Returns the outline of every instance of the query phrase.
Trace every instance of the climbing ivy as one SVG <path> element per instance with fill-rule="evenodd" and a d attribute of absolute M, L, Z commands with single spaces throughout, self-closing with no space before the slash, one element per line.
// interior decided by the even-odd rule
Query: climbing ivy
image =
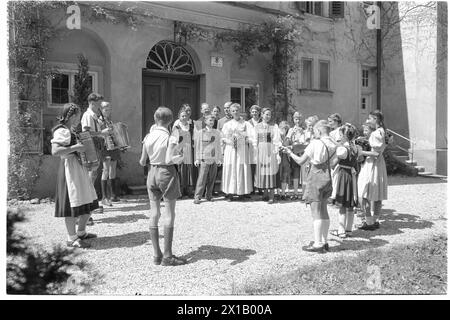
<path fill-rule="evenodd" d="M 258 52 L 271 54 L 271 60 L 266 67 L 272 75 L 274 86 L 273 84 L 272 104 L 278 114 L 285 118 L 293 107 L 291 102 L 293 94 L 293 89 L 291 85 L 293 76 L 299 70 L 299 64 L 296 58 L 296 53 L 298 48 L 302 42 L 302 26 L 297 18 L 289 15 L 270 19 L 258 25 L 242 24 L 237 30 L 215 31 L 210 29 L 206 29 L 194 24 L 182 23 L 182 31 L 186 39 L 197 41 L 207 41 L 214 44 L 215 47 L 219 47 L 221 43 L 228 43 L 232 45 L 234 51 L 239 57 L 239 63 L 240 67 L 244 67 L 248 62 L 249 58 Z"/>
<path fill-rule="evenodd" d="M 57 35 L 58 26 L 66 16 L 66 11 L 69 6 L 79 3 L 72 1 L 10 1 L 8 5 L 8 23 L 10 34 L 9 40 L 10 102 L 9 126 L 10 138 L 10 150 L 8 160 L 8 198 L 29 199 L 40 173 L 42 145 L 43 141 L 42 114 L 44 106 L 47 102 L 46 86 L 47 80 L 56 70 L 51 68 L 47 60 L 49 49 L 49 41 Z M 100 5 L 80 4 L 83 18 L 89 22 L 104 21 L 115 24 L 123 23 L 135 30 L 146 19 L 153 16 L 149 12 L 120 3 L 115 4 L 115 8 L 109 8 L 107 3 Z M 85 106 L 84 98 L 86 92 L 85 81 L 77 83 L 74 89 L 79 98 L 78 105 Z M 83 75 L 87 67 L 87 60 L 80 59 L 79 81 L 83 81 Z M 54 18 L 59 12 L 62 18 L 57 22 Z"/>

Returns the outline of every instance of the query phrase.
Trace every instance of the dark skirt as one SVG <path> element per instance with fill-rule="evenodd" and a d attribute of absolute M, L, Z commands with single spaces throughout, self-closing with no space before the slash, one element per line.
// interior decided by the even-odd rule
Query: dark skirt
<path fill-rule="evenodd" d="M 76 207 L 71 207 L 68 192 L 65 173 L 64 160 L 61 160 L 59 165 L 57 179 L 56 183 L 55 206 L 55 217 L 77 217 L 86 214 L 90 214 L 92 210 L 99 208 L 98 200 L 94 200 L 92 203 L 86 204 Z"/>
<path fill-rule="evenodd" d="M 357 190 L 354 190 L 351 171 L 348 169 L 340 168 L 338 173 L 336 177 L 336 193 L 335 202 L 343 207 L 348 208 L 352 208 L 358 205 L 355 201 L 355 194 L 357 194 Z"/>
<path fill-rule="evenodd" d="M 181 188 L 194 187 L 195 187 L 197 178 L 197 168 L 192 164 L 180 164 L 179 166 L 178 164 L 178 169 L 180 185 Z"/>

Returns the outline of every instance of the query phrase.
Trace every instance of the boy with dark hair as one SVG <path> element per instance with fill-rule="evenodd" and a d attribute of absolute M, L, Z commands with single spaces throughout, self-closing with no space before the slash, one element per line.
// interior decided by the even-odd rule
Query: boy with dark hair
<path fill-rule="evenodd" d="M 153 262 L 157 265 L 170 266 L 184 265 L 186 261 L 173 255 L 172 250 L 172 246 L 174 227 L 176 199 L 181 196 L 178 175 L 174 161 L 174 153 L 177 142 L 175 137 L 171 137 L 168 128 L 173 118 L 172 111 L 165 107 L 159 107 L 154 114 L 155 125 L 152 131 L 144 138 L 141 157 L 139 162 L 141 166 L 145 166 L 148 158 L 151 165 L 147 177 L 147 188 L 150 201 L 150 235 L 154 252 Z M 164 252 L 161 252 L 159 244 L 159 234 L 158 223 L 161 215 L 160 208 L 160 203 L 162 197 L 165 203 L 166 218 L 164 225 Z"/>
<path fill-rule="evenodd" d="M 101 94 L 95 93 L 90 93 L 87 99 L 89 105 L 87 109 L 84 113 L 81 119 L 81 125 L 82 131 L 89 131 L 92 137 L 98 154 L 100 158 L 103 152 L 104 144 L 104 137 L 108 135 L 111 129 L 108 128 L 102 129 L 99 120 L 101 103 L 104 98 Z M 98 171 L 100 163 L 102 163 L 103 159 L 99 159 L 98 164 L 89 168 L 88 169 L 88 173 L 94 186 L 98 175 Z M 99 208 L 93 211 L 93 213 L 103 213 L 103 207 L 99 203 Z M 93 221 L 91 217 L 87 225 L 93 225 Z M 99 192 L 97 190 L 97 194 L 101 194 L 100 199 L 104 196 Z"/>

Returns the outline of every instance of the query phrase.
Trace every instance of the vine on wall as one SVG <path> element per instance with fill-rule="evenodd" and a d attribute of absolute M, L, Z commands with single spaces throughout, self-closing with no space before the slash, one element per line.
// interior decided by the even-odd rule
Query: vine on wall
<path fill-rule="evenodd" d="M 73 1 L 16 1 L 8 3 L 9 49 L 10 113 L 9 117 L 10 149 L 8 160 L 8 198 L 29 199 L 32 195 L 33 189 L 39 177 L 42 162 L 43 140 L 44 131 L 42 117 L 44 107 L 47 102 L 47 78 L 57 71 L 49 66 L 47 59 L 49 51 L 49 41 L 57 35 L 57 29 L 66 17 L 66 9 L 71 5 L 78 4 Z M 83 18 L 89 22 L 104 21 L 115 24 L 123 23 L 135 30 L 147 18 L 153 16 L 148 11 L 128 6 L 121 9 L 122 3 L 115 4 L 116 9 L 107 7 L 105 2 L 105 6 L 99 5 L 80 4 Z M 56 10 L 60 13 L 61 18 L 58 22 L 50 18 L 55 16 Z M 83 107 L 83 101 L 77 101 Z M 85 90 L 80 85 L 79 90 Z"/>
<path fill-rule="evenodd" d="M 302 35 L 303 26 L 300 24 L 299 20 L 292 16 L 279 16 L 263 23 L 259 25 L 242 24 L 238 30 L 217 31 L 207 30 L 195 24 L 182 23 L 182 31 L 188 40 L 205 41 L 213 43 L 216 48 L 223 42 L 232 44 L 233 50 L 239 57 L 239 63 L 240 67 L 244 67 L 248 62 L 249 58 L 258 52 L 271 54 L 271 60 L 266 67 L 272 75 L 273 79 L 273 91 L 271 104 L 274 106 L 275 112 L 278 117 L 286 118 L 293 106 L 291 102 L 293 94 L 292 79 L 299 68 L 299 64 L 296 58 L 296 52 L 303 42 Z"/>

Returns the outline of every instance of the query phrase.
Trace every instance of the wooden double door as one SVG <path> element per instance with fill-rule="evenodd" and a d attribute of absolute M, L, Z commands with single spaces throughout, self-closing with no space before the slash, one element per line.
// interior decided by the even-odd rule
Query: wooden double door
<path fill-rule="evenodd" d="M 188 103 L 192 109 L 192 119 L 197 119 L 199 101 L 199 76 L 191 75 L 168 74 L 143 70 L 143 110 L 142 136 L 144 137 L 148 132 L 150 128 L 154 123 L 153 115 L 156 109 L 160 106 L 164 106 L 170 108 L 174 115 L 174 121 L 177 119 L 180 106 L 184 103 Z"/>

